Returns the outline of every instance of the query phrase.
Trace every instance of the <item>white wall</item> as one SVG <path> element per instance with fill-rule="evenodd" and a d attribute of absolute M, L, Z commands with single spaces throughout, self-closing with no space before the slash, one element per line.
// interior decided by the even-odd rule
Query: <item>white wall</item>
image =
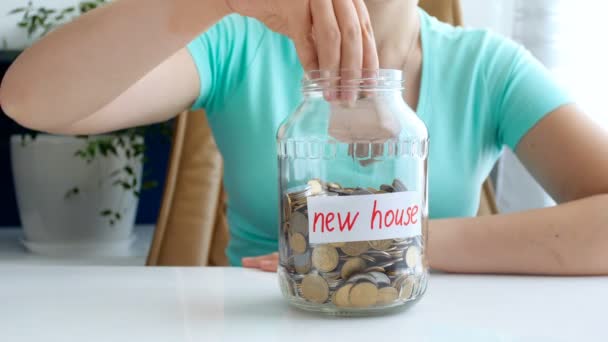
<path fill-rule="evenodd" d="M 25 6 L 27 4 L 27 0 L 0 0 L 0 49 L 2 49 L 4 40 L 8 43 L 9 49 L 17 49 L 22 48 L 28 44 L 27 35 L 23 31 L 16 27 L 19 17 L 18 15 L 10 16 L 7 15 L 8 12 L 17 7 Z M 62 8 L 77 3 L 77 0 L 34 0 L 34 5 L 38 6 L 43 5 L 52 8 Z"/>
<path fill-rule="evenodd" d="M 507 36 L 512 36 L 513 28 L 514 0 L 461 0 L 463 13 L 463 21 L 466 26 L 488 28 Z"/>

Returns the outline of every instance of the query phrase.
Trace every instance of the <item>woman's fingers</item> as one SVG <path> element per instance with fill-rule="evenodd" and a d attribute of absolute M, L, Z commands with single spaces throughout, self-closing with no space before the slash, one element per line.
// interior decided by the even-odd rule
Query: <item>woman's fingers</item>
<path fill-rule="evenodd" d="M 310 4 L 312 19 L 313 30 L 320 69 L 325 70 L 339 70 L 341 57 L 341 42 L 342 38 L 339 25 L 338 24 L 332 1 L 328 0 L 310 0 Z"/>
<path fill-rule="evenodd" d="M 363 55 L 361 29 L 359 18 L 353 0 L 334 0 L 334 9 L 341 36 L 341 44 L 340 67 L 341 70 L 360 70 L 362 65 Z"/>
<path fill-rule="evenodd" d="M 297 13 L 292 20 L 293 25 L 290 29 L 292 33 L 292 38 L 302 66 L 306 71 L 315 70 L 319 69 L 318 55 L 313 35 L 313 31 L 311 7 L 308 2 L 300 2 L 301 8 L 297 8 L 295 12 Z"/>
<path fill-rule="evenodd" d="M 243 267 L 248 268 L 256 268 L 261 270 L 275 272 L 278 266 L 279 256 L 277 252 L 267 255 L 260 256 L 254 257 L 246 257 L 242 259 L 242 263 Z"/>
<path fill-rule="evenodd" d="M 357 86 L 356 81 L 361 78 L 361 72 L 363 57 L 363 46 L 359 16 L 352 0 L 334 0 L 334 9 L 342 37 L 341 42 L 340 76 L 342 88 L 340 94 L 340 99 L 347 102 L 351 102 L 356 99 L 357 93 L 353 88 Z"/>
<path fill-rule="evenodd" d="M 363 59 L 362 60 L 362 68 L 365 70 L 377 70 L 379 67 L 379 61 L 376 44 L 371 23 L 371 22 L 367 8 L 363 0 L 354 0 L 353 3 L 357 13 L 361 29 Z"/>

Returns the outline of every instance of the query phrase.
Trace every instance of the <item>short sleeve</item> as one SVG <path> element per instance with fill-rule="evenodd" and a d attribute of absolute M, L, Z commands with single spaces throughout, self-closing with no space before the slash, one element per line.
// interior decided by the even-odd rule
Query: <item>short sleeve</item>
<path fill-rule="evenodd" d="M 188 44 L 187 48 L 196 66 L 200 81 L 200 93 L 192 108 L 197 109 L 203 108 L 212 111 L 223 103 L 230 93 L 241 81 L 246 75 L 248 67 L 254 58 L 266 31 L 266 26 L 254 19 L 241 16 L 235 14 L 226 17 Z"/>
<path fill-rule="evenodd" d="M 572 102 L 570 97 L 563 88 L 559 86 L 550 73 L 531 53 L 521 46 L 508 39 L 493 35 L 486 46 L 486 55 L 485 82 L 491 103 L 496 128 L 498 148 L 505 144 L 515 151 L 518 144 L 528 131 L 544 117 L 559 107 Z"/>

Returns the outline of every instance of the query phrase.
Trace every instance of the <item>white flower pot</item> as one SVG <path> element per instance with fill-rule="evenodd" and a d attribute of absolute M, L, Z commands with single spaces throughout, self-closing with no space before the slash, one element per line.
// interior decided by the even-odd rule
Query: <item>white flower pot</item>
<path fill-rule="evenodd" d="M 118 156 L 97 156 L 89 164 L 81 157 L 75 156 L 75 152 L 86 146 L 86 140 L 80 138 L 44 135 L 39 135 L 34 139 L 28 138 L 24 141 L 22 136 L 11 136 L 11 156 L 17 201 L 24 234 L 23 243 L 32 252 L 54 256 L 117 256 L 128 255 L 133 236 L 133 228 L 139 199 L 133 193 L 113 184 L 119 178 L 127 179 L 125 172 L 112 174 L 116 170 L 124 170 L 125 165 L 130 164 L 137 179 L 141 181 L 142 169 L 141 157 L 137 161 L 126 159 L 124 148 L 117 147 Z M 111 224 L 109 216 L 103 216 L 102 212 L 108 209 L 120 213 L 121 218 Z M 69 189 L 79 188 L 79 192 L 68 195 Z"/>

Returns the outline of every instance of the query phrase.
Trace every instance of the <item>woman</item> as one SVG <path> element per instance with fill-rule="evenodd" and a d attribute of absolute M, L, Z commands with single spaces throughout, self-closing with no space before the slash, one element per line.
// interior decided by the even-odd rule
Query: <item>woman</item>
<path fill-rule="evenodd" d="M 277 209 L 275 133 L 280 122 L 299 103 L 299 82 L 305 70 L 375 69 L 379 67 L 404 70 L 407 83 L 404 98 L 428 125 L 433 141 L 430 153 L 430 222 L 427 253 L 431 267 L 444 271 L 573 275 L 608 273 L 608 137 L 576 107 L 529 54 L 509 41 L 481 30 L 461 30 L 440 23 L 417 8 L 417 0 L 118 0 L 55 31 L 21 55 L 8 72 L 0 89 L 0 100 L 6 112 L 19 123 L 30 128 L 61 134 L 94 134 L 165 120 L 189 107 L 205 108 L 225 163 L 226 186 L 230 199 L 228 212 L 232 238 L 227 253 L 232 264 L 239 264 L 242 257 L 268 254 L 277 249 Z M 536 178 L 560 204 L 556 207 L 506 215 L 474 218 L 480 185 L 493 165 L 503 144 L 510 146 Z M 242 265 L 275 271 L 278 257 L 272 254 L 261 257 L 242 259 Z M 245 174 L 243 166 L 257 166 Z"/>

